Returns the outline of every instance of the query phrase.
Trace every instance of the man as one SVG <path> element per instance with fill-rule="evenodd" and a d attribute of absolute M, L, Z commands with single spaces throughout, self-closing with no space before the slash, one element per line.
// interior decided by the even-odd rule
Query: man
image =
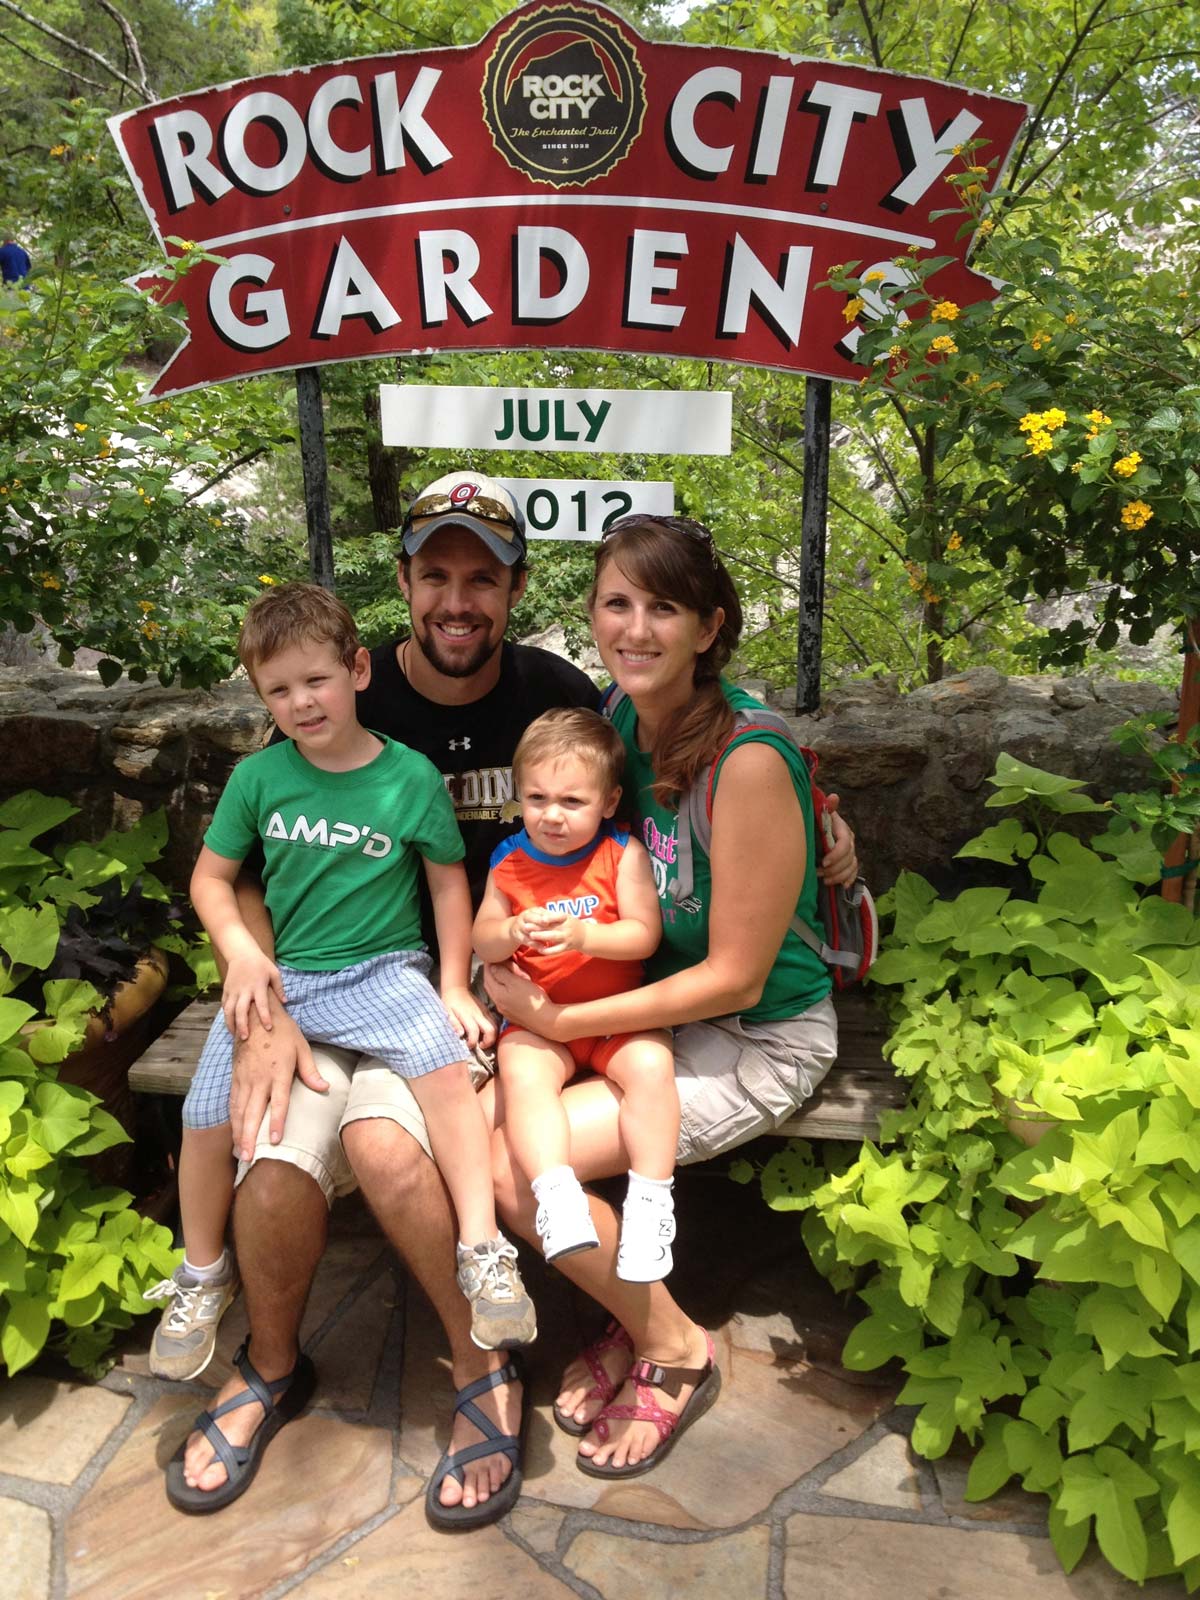
<path fill-rule="evenodd" d="M 469 1338 L 469 1311 L 455 1281 L 456 1222 L 429 1150 L 422 1120 L 402 1078 L 322 1049 L 319 1074 L 307 1046 L 282 1013 L 271 1033 L 257 1032 L 236 1065 L 231 1111 L 236 1149 L 244 1161 L 235 1214 L 237 1251 L 251 1333 L 253 1367 L 265 1385 L 280 1383 L 297 1368 L 299 1323 L 324 1242 L 332 1197 L 359 1184 L 385 1232 L 429 1298 L 447 1331 L 457 1391 L 509 1371 L 514 1376 L 474 1396 L 473 1403 L 509 1445 L 462 1464 L 462 1481 L 446 1475 L 436 1497 L 456 1526 L 481 1526 L 509 1510 L 521 1485 L 517 1446 L 524 1397 L 504 1354 L 477 1349 Z M 526 585 L 524 522 L 507 491 L 480 475 L 459 473 L 440 479 L 416 498 L 404 527 L 398 581 L 412 612 L 411 635 L 373 650 L 371 683 L 360 695 L 359 717 L 365 726 L 401 740 L 431 758 L 444 775 L 466 843 L 466 866 L 475 904 L 482 894 L 492 849 L 520 823 L 511 770 L 512 754 L 525 727 L 546 709 L 598 704 L 598 690 L 582 672 L 550 653 L 504 641 L 508 620 Z M 247 1487 L 272 1427 L 240 1374 L 224 1387 L 217 1402 L 248 1398 L 191 1438 L 184 1462 L 185 1481 L 226 1501 L 235 1477 Z M 457 1413 L 449 1453 L 481 1443 L 485 1433 L 463 1413 Z M 271 944 L 261 896 L 243 907 L 262 943 Z M 212 1438 L 214 1427 L 234 1449 L 232 1471 Z"/>
<path fill-rule="evenodd" d="M 469 1312 L 455 1280 L 455 1221 L 417 1109 L 402 1080 L 381 1067 L 322 1049 L 317 1070 L 307 1045 L 281 1010 L 270 1033 L 258 1029 L 237 1058 L 230 1110 L 241 1170 L 234 1229 L 253 1348 L 253 1381 L 239 1372 L 217 1398 L 234 1404 L 215 1423 L 209 1413 L 189 1440 L 182 1470 L 187 1484 L 230 1500 L 250 1484 L 265 1443 L 287 1416 L 287 1380 L 302 1368 L 297 1337 L 304 1305 L 324 1245 L 331 1198 L 358 1183 L 385 1233 L 425 1292 L 447 1332 L 458 1399 L 449 1447 L 426 1494 L 427 1515 L 437 1527 L 473 1528 L 494 1521 L 510 1509 L 519 1492 L 522 1385 L 503 1353 L 479 1350 L 469 1339 Z M 526 585 L 524 522 L 506 490 L 479 474 L 456 473 L 437 480 L 416 498 L 404 525 L 398 579 L 411 610 L 411 634 L 372 651 L 372 678 L 358 705 L 363 725 L 406 742 L 430 758 L 444 775 L 462 830 L 473 900 L 479 904 L 493 847 L 520 822 L 510 763 L 520 735 L 537 714 L 557 706 L 597 706 L 600 695 L 585 674 L 547 652 L 505 642 L 506 624 Z M 272 935 L 259 894 L 243 903 L 243 913 L 269 950 Z M 853 859 L 853 838 L 842 825 L 846 862 Z"/>

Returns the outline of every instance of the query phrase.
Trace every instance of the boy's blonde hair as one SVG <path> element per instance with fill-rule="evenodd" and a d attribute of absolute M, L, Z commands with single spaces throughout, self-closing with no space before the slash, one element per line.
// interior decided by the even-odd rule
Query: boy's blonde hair
<path fill-rule="evenodd" d="M 242 625 L 238 642 L 239 659 L 253 680 L 258 667 L 283 650 L 306 643 L 330 644 L 342 665 L 352 667 L 360 645 L 354 620 L 346 606 L 325 588 L 315 584 L 290 583 L 267 589 L 251 606 Z"/>
<path fill-rule="evenodd" d="M 514 752 L 512 768 L 519 786 L 523 770 L 538 762 L 559 760 L 567 756 L 578 758 L 595 774 L 606 794 L 621 786 L 625 761 L 625 750 L 622 740 L 611 722 L 593 711 L 581 708 L 561 708 L 542 713 L 527 729 Z"/>

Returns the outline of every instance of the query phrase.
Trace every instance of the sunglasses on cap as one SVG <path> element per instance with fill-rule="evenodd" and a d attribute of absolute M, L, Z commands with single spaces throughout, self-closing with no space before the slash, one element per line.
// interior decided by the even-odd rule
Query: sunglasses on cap
<path fill-rule="evenodd" d="M 523 532 L 518 517 L 514 517 L 511 508 L 499 500 L 477 493 L 466 503 L 443 491 L 420 495 L 411 505 L 406 520 L 406 526 L 430 517 L 449 515 L 467 515 L 483 518 L 496 525 L 497 534 L 511 542 Z"/>

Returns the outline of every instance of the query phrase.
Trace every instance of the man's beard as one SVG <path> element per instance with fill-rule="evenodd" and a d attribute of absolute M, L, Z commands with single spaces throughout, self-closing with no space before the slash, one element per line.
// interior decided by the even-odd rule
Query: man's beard
<path fill-rule="evenodd" d="M 485 631 L 477 644 L 467 656 L 460 652 L 444 653 L 441 642 L 429 628 L 419 637 L 414 630 L 413 637 L 418 647 L 427 660 L 439 673 L 450 678 L 466 678 L 474 675 L 485 666 L 503 642 L 503 635 L 492 641 L 489 622 L 484 622 Z"/>

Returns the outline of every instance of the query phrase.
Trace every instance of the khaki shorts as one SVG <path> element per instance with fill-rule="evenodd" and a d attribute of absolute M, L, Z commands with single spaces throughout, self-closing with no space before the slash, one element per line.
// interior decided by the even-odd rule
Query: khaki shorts
<path fill-rule="evenodd" d="M 357 1184 L 341 1143 L 342 1128 L 355 1121 L 381 1117 L 393 1121 L 413 1137 L 425 1154 L 432 1158 L 425 1120 L 407 1081 L 376 1057 L 360 1057 L 354 1052 L 323 1045 L 312 1046 L 316 1065 L 330 1087 L 325 1095 L 311 1090 L 297 1077 L 293 1082 L 282 1140 L 273 1146 L 269 1141 L 269 1120 L 264 1117 L 256 1141 L 254 1160 L 271 1159 L 288 1162 L 310 1175 L 318 1184 L 330 1206 L 336 1196 L 351 1192 Z M 236 1179 L 239 1184 L 254 1163 L 240 1163 Z"/>
<path fill-rule="evenodd" d="M 674 1031 L 675 1075 L 682 1110 L 677 1160 L 682 1165 L 710 1158 L 773 1130 L 815 1092 L 837 1057 L 837 1023 L 832 1001 L 827 998 L 797 1017 L 762 1023 L 745 1021 L 736 1016 L 684 1025 Z"/>
<path fill-rule="evenodd" d="M 714 1157 L 778 1126 L 815 1092 L 837 1057 L 837 1023 L 832 1000 L 826 999 L 797 1017 L 759 1024 L 732 1017 L 684 1025 L 674 1031 L 675 1077 L 682 1112 L 677 1160 L 681 1166 Z M 408 1083 L 377 1058 L 360 1058 L 351 1052 L 317 1044 L 312 1050 L 319 1070 L 330 1086 L 328 1094 L 317 1094 L 295 1078 L 281 1143 L 270 1145 L 266 1117 L 259 1130 L 253 1159 L 282 1159 L 304 1170 L 318 1183 L 328 1203 L 355 1188 L 355 1180 L 341 1143 L 341 1129 L 355 1121 L 382 1117 L 399 1124 L 433 1160 L 425 1120 Z M 252 1164 L 240 1164 L 236 1180 L 240 1183 Z M 478 1086 L 487 1072 L 472 1068 Z"/>

